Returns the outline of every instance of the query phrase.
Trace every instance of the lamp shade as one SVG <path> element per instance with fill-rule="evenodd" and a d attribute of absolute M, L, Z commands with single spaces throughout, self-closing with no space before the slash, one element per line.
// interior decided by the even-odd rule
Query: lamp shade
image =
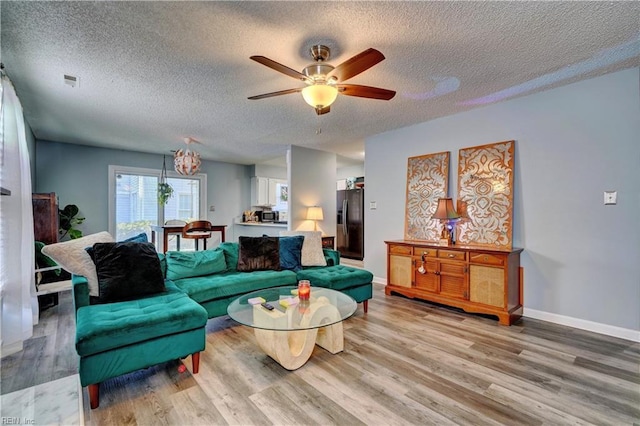
<path fill-rule="evenodd" d="M 312 206 L 314 207 L 309 207 L 307 213 L 307 220 L 323 220 L 323 212 L 322 208 L 317 206 Z"/>
<path fill-rule="evenodd" d="M 305 87 L 302 91 L 302 95 L 306 103 L 315 108 L 324 108 L 330 106 L 336 99 L 338 94 L 338 90 L 336 87 L 324 84 L 316 84 Z"/>
<path fill-rule="evenodd" d="M 461 217 L 455 210 L 453 203 L 452 198 L 439 198 L 437 208 L 431 219 L 449 220 L 453 220 L 458 219 Z"/>
<path fill-rule="evenodd" d="M 201 164 L 200 154 L 198 152 L 190 150 L 188 147 L 190 143 L 194 142 L 195 140 L 191 138 L 184 138 L 186 145 L 187 143 L 187 148 L 176 151 L 174 155 L 174 167 L 176 172 L 182 175 L 193 175 L 199 172 Z"/>

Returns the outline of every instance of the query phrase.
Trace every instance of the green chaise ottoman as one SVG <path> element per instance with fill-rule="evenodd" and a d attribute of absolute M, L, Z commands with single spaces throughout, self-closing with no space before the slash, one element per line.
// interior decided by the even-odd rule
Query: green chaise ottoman
<path fill-rule="evenodd" d="M 324 267 L 315 267 L 299 270 L 296 274 L 298 280 L 309 280 L 312 286 L 322 287 L 340 291 L 353 297 L 357 303 L 363 303 L 364 312 L 368 312 L 368 300 L 372 298 L 372 286 L 373 274 L 366 270 L 339 265 Z"/>
<path fill-rule="evenodd" d="M 182 292 L 170 281 L 165 281 L 166 291 L 162 293 L 129 301 L 92 305 L 88 305 L 88 293 L 86 278 L 77 276 L 73 278 L 74 284 L 74 300 L 76 307 L 76 350 L 80 357 L 79 375 L 82 387 L 88 386 L 91 408 L 97 408 L 99 404 L 99 384 L 105 380 L 146 367 L 192 355 L 193 374 L 197 373 L 199 368 L 199 352 L 205 349 L 205 327 L 208 317 L 205 309 Z"/>

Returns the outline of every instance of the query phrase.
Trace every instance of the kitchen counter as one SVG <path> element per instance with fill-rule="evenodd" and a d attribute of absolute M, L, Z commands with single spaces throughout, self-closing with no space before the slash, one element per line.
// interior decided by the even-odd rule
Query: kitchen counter
<path fill-rule="evenodd" d="M 272 236 L 279 236 L 279 232 L 288 229 L 288 223 L 256 222 L 247 222 L 235 221 L 233 228 L 233 241 L 237 241 L 239 236 L 245 236 L 256 237 L 265 235 Z"/>
<path fill-rule="evenodd" d="M 235 225 L 250 226 L 272 227 L 286 228 L 284 229 L 286 229 L 288 225 L 287 223 L 283 223 L 263 222 L 236 222 Z"/>

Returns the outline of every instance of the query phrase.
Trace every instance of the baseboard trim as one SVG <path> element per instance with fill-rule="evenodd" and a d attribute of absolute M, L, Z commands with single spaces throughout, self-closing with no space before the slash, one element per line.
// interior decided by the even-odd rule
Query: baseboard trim
<path fill-rule="evenodd" d="M 640 342 L 640 331 L 595 322 L 566 316 L 528 308 L 524 308 L 523 316 L 535 319 L 546 321 L 557 324 L 606 335 L 636 342 Z"/>
<path fill-rule="evenodd" d="M 372 281 L 373 283 L 378 284 L 386 285 L 387 282 L 386 278 L 376 277 L 374 275 L 374 277 Z"/>
<path fill-rule="evenodd" d="M 24 342 L 20 341 L 1 348 L 1 358 L 8 356 L 21 351 L 23 350 L 23 343 Z"/>

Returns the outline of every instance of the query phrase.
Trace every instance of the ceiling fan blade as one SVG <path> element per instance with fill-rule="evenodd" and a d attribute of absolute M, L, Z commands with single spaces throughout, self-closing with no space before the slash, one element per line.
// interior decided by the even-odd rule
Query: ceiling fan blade
<path fill-rule="evenodd" d="M 308 77 L 301 73 L 277 62 L 263 56 L 252 56 L 249 58 L 255 61 L 279 72 L 299 80 L 303 81 L 307 81 Z"/>
<path fill-rule="evenodd" d="M 357 85 L 347 84 L 338 84 L 336 86 L 341 94 L 345 95 L 350 96 L 362 97 L 367 98 L 385 100 L 389 100 L 393 98 L 396 93 L 395 91 L 379 88 L 368 86 Z"/>
<path fill-rule="evenodd" d="M 249 100 L 257 100 L 272 97 L 289 94 L 294 93 L 298 93 L 302 91 L 302 88 L 298 88 L 294 89 L 291 89 L 275 92 L 268 93 L 254 96 L 248 97 Z"/>
<path fill-rule="evenodd" d="M 339 65 L 328 74 L 328 78 L 335 77 L 340 82 L 345 81 L 365 71 L 385 59 L 384 55 L 376 49 L 369 48 Z"/>
<path fill-rule="evenodd" d="M 318 115 L 322 115 L 330 112 L 330 106 L 328 106 L 324 108 L 316 108 L 316 114 Z"/>

